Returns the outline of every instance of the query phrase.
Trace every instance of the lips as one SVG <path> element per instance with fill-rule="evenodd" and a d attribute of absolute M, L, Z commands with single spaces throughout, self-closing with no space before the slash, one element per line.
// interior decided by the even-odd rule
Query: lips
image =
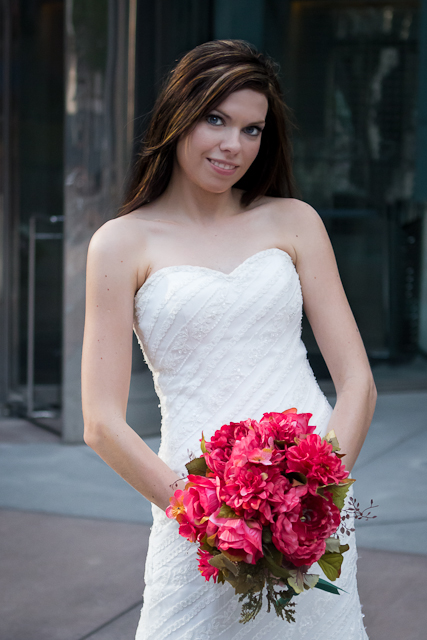
<path fill-rule="evenodd" d="M 223 161 L 216 160 L 208 158 L 209 162 L 215 166 L 225 170 L 231 170 L 235 169 L 239 166 L 237 165 L 223 162 Z"/>
<path fill-rule="evenodd" d="M 238 165 L 214 159 L 207 158 L 207 159 L 215 172 L 225 176 L 230 176 L 236 172 Z"/>

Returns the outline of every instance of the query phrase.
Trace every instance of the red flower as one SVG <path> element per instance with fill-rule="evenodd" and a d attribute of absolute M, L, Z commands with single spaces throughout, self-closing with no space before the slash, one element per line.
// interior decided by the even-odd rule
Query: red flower
<path fill-rule="evenodd" d="M 212 576 L 215 583 L 216 583 L 219 571 L 219 569 L 214 567 L 209 563 L 209 559 L 213 557 L 209 552 L 198 549 L 199 561 L 199 570 L 201 574 L 205 577 L 206 581 L 209 581 Z"/>
<path fill-rule="evenodd" d="M 215 546 L 221 550 L 227 551 L 240 561 L 243 561 L 249 564 L 255 564 L 263 556 L 262 545 L 262 525 L 257 521 L 246 521 L 241 518 L 221 518 L 216 515 L 212 515 L 209 520 L 218 527 L 215 539 Z"/>
<path fill-rule="evenodd" d="M 349 473 L 346 470 L 344 465 L 332 450 L 332 445 L 326 441 L 322 440 L 318 434 L 311 434 L 287 451 L 287 472 L 298 472 L 303 474 L 307 477 L 309 490 L 315 494 L 319 485 L 338 484 L 348 478 Z"/>
<path fill-rule="evenodd" d="M 274 439 L 283 441 L 287 444 L 293 444 L 295 439 L 304 435 L 313 433 L 316 427 L 308 423 L 313 414 L 307 413 L 298 414 L 296 409 L 292 408 L 280 413 L 275 412 L 263 414 L 260 424 L 268 424 L 274 433 Z"/>
<path fill-rule="evenodd" d="M 249 463 L 241 467 L 227 465 L 224 476 L 224 484 L 221 489 L 220 496 L 225 503 L 236 511 L 237 515 L 246 519 L 258 519 L 264 525 L 273 521 L 272 508 L 281 503 L 285 492 L 291 487 L 290 482 L 282 475 L 277 467 L 253 464 Z"/>
<path fill-rule="evenodd" d="M 252 423 L 256 421 L 247 420 L 243 422 L 226 424 L 216 431 L 210 440 L 205 443 L 206 450 L 205 459 L 209 469 L 222 478 L 225 465 L 229 458 L 233 447 L 236 441 L 246 436 L 251 428 L 253 430 Z"/>
<path fill-rule="evenodd" d="M 325 553 L 326 539 L 335 533 L 340 523 L 340 510 L 330 501 L 318 496 L 311 495 L 305 486 L 300 486 L 293 489 L 288 493 L 294 492 L 301 499 L 290 505 L 290 510 L 279 514 L 276 521 L 271 526 L 273 544 L 283 553 L 286 559 L 297 566 L 310 565 L 317 561 Z M 305 490 L 306 494 L 302 495 Z"/>
<path fill-rule="evenodd" d="M 300 505 L 301 500 L 302 496 L 306 494 L 307 490 L 305 485 L 300 485 L 292 488 L 288 480 L 288 488 L 283 494 L 281 491 L 274 507 L 274 514 L 277 515 L 277 514 L 290 512 Z"/>

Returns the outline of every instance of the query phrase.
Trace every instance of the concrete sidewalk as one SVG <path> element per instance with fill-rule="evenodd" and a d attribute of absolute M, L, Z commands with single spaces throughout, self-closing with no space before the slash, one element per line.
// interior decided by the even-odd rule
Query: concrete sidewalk
<path fill-rule="evenodd" d="M 110 469 L 86 446 L 62 445 L 57 437 L 23 421 L 0 421 L 0 590 L 6 596 L 0 606 L 0 640 L 131 640 L 134 636 L 141 604 L 143 568 L 151 518 L 149 504 Z M 359 563 L 359 588 L 370 640 L 421 640 L 425 638 L 427 589 L 424 577 L 427 570 L 427 501 L 427 427 L 426 422 L 427 392 L 380 395 L 372 427 L 354 472 L 356 497 L 362 506 L 368 506 L 371 498 L 378 504 L 377 519 L 358 525 Z M 150 438 L 146 441 L 156 450 L 159 438 Z"/>

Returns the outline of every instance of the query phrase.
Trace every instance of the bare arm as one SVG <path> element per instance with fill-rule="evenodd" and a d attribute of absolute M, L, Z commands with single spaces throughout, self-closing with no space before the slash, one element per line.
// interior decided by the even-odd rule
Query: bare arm
<path fill-rule="evenodd" d="M 89 247 L 87 270 L 86 313 L 82 365 L 82 392 L 85 442 L 111 467 L 139 492 L 163 510 L 169 505 L 169 497 L 175 492 L 172 486 L 179 478 L 125 422 L 131 371 L 133 315 L 133 304 L 138 278 L 136 258 L 141 249 L 137 244 L 131 228 L 126 228 L 122 221 L 111 221 L 102 227 L 94 236 Z"/>
<path fill-rule="evenodd" d="M 351 470 L 361 449 L 371 422 L 376 403 L 376 390 L 367 356 L 361 337 L 341 283 L 333 250 L 323 223 L 318 214 L 308 205 L 298 202 L 298 209 L 295 214 L 293 240 L 297 258 L 297 268 L 301 282 L 305 311 L 320 349 L 332 378 L 337 394 L 337 401 L 329 423 L 329 429 L 334 429 L 338 438 L 342 452 L 347 455 L 343 460 L 347 468 Z"/>

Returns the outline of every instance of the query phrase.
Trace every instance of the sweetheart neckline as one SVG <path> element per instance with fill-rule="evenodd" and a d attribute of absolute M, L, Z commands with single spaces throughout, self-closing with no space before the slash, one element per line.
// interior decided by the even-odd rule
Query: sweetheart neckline
<path fill-rule="evenodd" d="M 172 265 L 160 268 L 150 275 L 136 292 L 134 298 L 135 301 L 147 286 L 159 277 L 167 272 L 183 270 L 195 270 L 208 271 L 226 279 L 230 279 L 242 268 L 254 259 L 262 255 L 270 254 L 277 251 L 289 260 L 297 273 L 295 265 L 290 254 L 282 249 L 275 247 L 256 252 L 247 258 L 238 265 L 229 273 L 223 272 L 219 270 L 204 266 L 183 264 L 184 265 Z"/>

